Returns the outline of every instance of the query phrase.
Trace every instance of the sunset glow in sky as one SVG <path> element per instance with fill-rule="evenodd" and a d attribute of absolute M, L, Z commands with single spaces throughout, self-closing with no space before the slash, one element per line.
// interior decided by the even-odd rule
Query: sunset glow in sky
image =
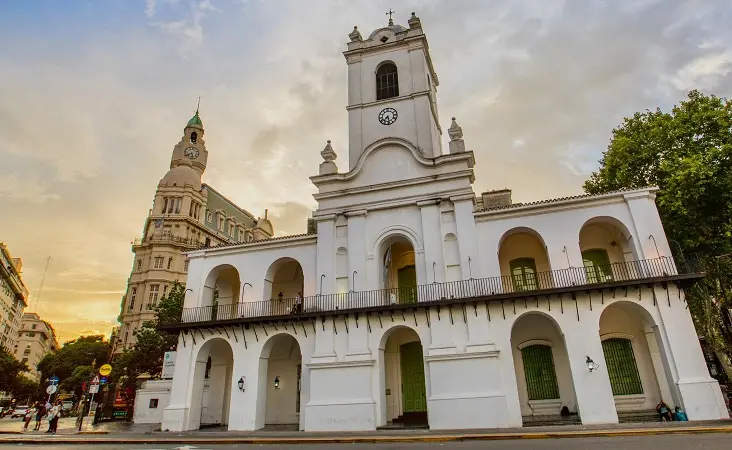
<path fill-rule="evenodd" d="M 732 83 L 732 7 L 727 0 L 565 0 L 408 0 L 104 0 L 30 0 L 3 2 L 0 23 L 0 238 L 23 263 L 23 277 L 31 293 L 29 308 L 53 323 L 62 342 L 84 333 L 109 333 L 116 320 L 132 262 L 130 242 L 139 235 L 159 181 L 168 169 L 170 155 L 200 97 L 209 158 L 204 181 L 257 216 L 269 208 L 277 235 L 305 232 L 307 215 L 315 208 L 309 176 L 316 174 L 326 140 L 331 139 L 341 168 L 347 167 L 346 63 L 341 53 L 355 24 L 364 36 L 387 23 L 386 10 L 395 9 L 395 22 L 405 25 L 412 10 L 421 18 L 439 80 L 438 103 L 443 129 L 456 115 L 468 148 L 476 152 L 476 192 L 509 187 L 516 202 L 577 194 L 606 147 L 613 128 L 638 110 L 671 107 L 695 87 L 709 94 L 729 97 Z M 52 258 L 40 298 L 38 290 L 48 256 Z"/>

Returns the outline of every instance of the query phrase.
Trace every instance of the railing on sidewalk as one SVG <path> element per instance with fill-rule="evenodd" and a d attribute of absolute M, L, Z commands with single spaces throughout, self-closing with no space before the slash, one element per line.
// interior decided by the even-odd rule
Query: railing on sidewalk
<path fill-rule="evenodd" d="M 411 304 L 512 294 L 520 295 L 524 293 L 530 295 L 557 288 L 568 288 L 607 284 L 617 282 L 638 281 L 702 272 L 699 265 L 688 261 L 678 265 L 669 256 L 654 259 L 625 262 L 599 266 L 579 267 L 528 274 L 524 272 L 519 276 L 504 276 L 474 279 L 397 288 L 291 298 L 197 307 L 184 309 L 180 321 L 160 325 L 169 325 L 208 322 L 245 318 L 261 318 L 296 315 L 307 313 L 324 313 L 348 310 L 360 310 L 400 304 Z"/>

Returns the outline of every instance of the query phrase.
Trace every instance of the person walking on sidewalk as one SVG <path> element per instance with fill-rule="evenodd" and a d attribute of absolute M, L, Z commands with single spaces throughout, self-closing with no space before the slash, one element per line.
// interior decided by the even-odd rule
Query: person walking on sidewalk
<path fill-rule="evenodd" d="M 61 401 L 59 400 L 54 404 L 50 410 L 48 415 L 49 423 L 49 428 L 46 433 L 56 434 L 58 421 L 61 413 Z"/>
<path fill-rule="evenodd" d="M 35 424 L 34 431 L 39 431 L 41 426 L 41 423 L 43 418 L 46 414 L 46 407 L 42 404 L 38 403 L 38 404 L 35 416 L 36 423 Z"/>
<path fill-rule="evenodd" d="M 27 431 L 29 425 L 39 406 L 38 402 L 37 402 L 31 407 L 29 407 L 24 417 L 24 422 L 23 431 Z"/>

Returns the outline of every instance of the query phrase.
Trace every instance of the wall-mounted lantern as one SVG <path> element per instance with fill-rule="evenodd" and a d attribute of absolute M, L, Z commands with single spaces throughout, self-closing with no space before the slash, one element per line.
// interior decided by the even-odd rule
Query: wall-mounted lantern
<path fill-rule="evenodd" d="M 240 391 L 243 392 L 245 391 L 245 382 L 244 377 L 240 377 L 240 378 L 237 383 L 237 385 Z"/>
<path fill-rule="evenodd" d="M 279 376 L 276 376 L 274 380 L 274 385 L 275 389 L 279 389 L 280 387 L 280 381 Z"/>
<path fill-rule="evenodd" d="M 590 372 L 594 372 L 593 371 L 598 369 L 599 367 L 599 365 L 592 360 L 588 355 L 586 358 L 586 364 Z"/>

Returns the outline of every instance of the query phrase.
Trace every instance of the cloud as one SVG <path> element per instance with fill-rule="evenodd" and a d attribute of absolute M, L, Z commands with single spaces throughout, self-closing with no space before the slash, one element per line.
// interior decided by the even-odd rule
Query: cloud
<path fill-rule="evenodd" d="M 0 198 L 6 198 L 14 202 L 28 201 L 34 203 L 44 203 L 50 200 L 59 200 L 60 196 L 54 193 L 48 192 L 47 187 L 42 184 L 34 174 L 21 178 L 14 174 L 0 174 Z"/>
<path fill-rule="evenodd" d="M 209 12 L 223 12 L 213 4 L 212 0 L 191 0 L 187 1 L 173 0 L 165 0 L 166 7 L 162 13 L 156 0 L 146 0 L 145 13 L 151 24 L 180 39 L 180 53 L 185 55 L 195 48 L 199 47 L 203 43 L 204 35 L 203 22 Z M 156 16 L 158 20 L 151 20 Z"/>

